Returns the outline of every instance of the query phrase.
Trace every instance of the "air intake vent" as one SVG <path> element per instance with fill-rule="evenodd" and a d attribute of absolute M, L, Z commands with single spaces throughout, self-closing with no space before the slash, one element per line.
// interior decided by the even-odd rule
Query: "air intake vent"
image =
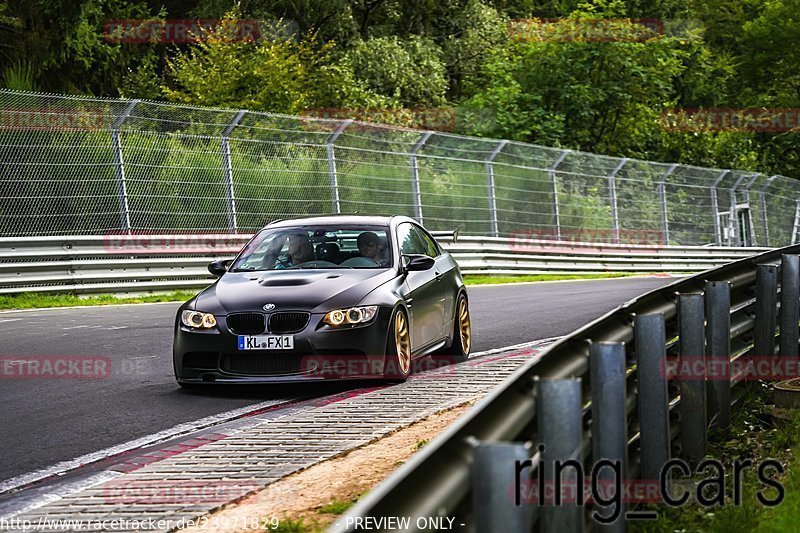
<path fill-rule="evenodd" d="M 295 354 L 285 354 L 272 352 L 267 355 L 263 352 L 259 353 L 255 353 L 227 354 L 223 356 L 221 366 L 223 371 L 236 374 L 268 375 L 295 374 L 301 373 L 301 366 L 302 358 Z"/>
<path fill-rule="evenodd" d="M 303 312 L 278 312 L 271 315 L 269 321 L 269 329 L 271 333 L 292 333 L 302 331 L 309 322 L 310 314 Z"/>
<path fill-rule="evenodd" d="M 237 334 L 246 335 L 256 335 L 264 332 L 265 328 L 265 316 L 260 313 L 240 313 L 227 315 L 227 324 L 230 331 Z"/>

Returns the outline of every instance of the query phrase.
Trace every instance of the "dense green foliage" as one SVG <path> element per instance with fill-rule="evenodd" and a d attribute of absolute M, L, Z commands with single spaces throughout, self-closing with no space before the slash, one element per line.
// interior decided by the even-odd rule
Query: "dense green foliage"
<path fill-rule="evenodd" d="M 800 146 L 794 131 L 670 131 L 661 119 L 665 110 L 685 108 L 800 108 L 800 0 L 428 0 L 214 0 L 157 2 L 150 0 L 8 0 L 0 4 L 0 78 L 5 88 L 171 100 L 177 102 L 298 114 L 338 109 L 365 117 L 364 110 L 399 110 L 386 121 L 409 123 L 401 110 L 439 108 L 454 111 L 457 132 L 617 155 L 800 176 Z M 118 42 L 107 37 L 109 21 L 191 19 L 259 20 L 259 40 L 228 39 L 224 24 L 195 42 Z M 639 20 L 658 21 L 650 31 Z"/>

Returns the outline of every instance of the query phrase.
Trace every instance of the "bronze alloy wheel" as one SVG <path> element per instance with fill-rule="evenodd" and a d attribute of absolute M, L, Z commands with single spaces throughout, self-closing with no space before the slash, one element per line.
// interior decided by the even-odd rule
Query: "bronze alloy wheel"
<path fill-rule="evenodd" d="M 410 344 L 408 322 L 403 312 L 397 312 L 395 316 L 394 325 L 394 329 L 395 351 L 400 372 L 405 375 L 409 372 L 411 363 Z"/>
<path fill-rule="evenodd" d="M 469 311 L 466 298 L 460 298 L 458 313 L 460 340 L 463 354 L 467 355 L 470 353 L 471 343 L 471 327 Z"/>

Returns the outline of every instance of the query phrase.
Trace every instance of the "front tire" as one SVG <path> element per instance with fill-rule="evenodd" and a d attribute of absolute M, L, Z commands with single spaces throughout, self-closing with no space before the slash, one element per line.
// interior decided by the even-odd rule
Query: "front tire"
<path fill-rule="evenodd" d="M 409 324 L 407 316 L 402 309 L 397 309 L 394 313 L 390 322 L 390 326 L 387 345 L 387 349 L 386 366 L 384 370 L 384 378 L 393 381 L 402 382 L 406 381 L 411 372 L 411 356 L 410 333 Z"/>
<path fill-rule="evenodd" d="M 471 322 L 467 298 L 462 292 L 457 299 L 452 343 L 450 347 L 441 351 L 436 358 L 439 362 L 448 362 L 453 364 L 465 361 L 469 358 L 472 343 Z"/>

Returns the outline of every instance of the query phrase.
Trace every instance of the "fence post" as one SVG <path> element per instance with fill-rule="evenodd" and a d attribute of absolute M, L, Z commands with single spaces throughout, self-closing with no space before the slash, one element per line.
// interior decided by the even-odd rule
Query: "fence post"
<path fill-rule="evenodd" d="M 691 461 L 697 462 L 705 456 L 707 445 L 707 393 L 705 376 L 683 375 L 678 372 L 675 378 L 679 380 L 680 396 L 679 406 L 681 455 Z M 679 330 L 680 352 L 678 363 L 700 359 L 706 361 L 704 322 L 704 295 L 701 293 L 679 294 Z"/>
<path fill-rule="evenodd" d="M 780 356 L 790 358 L 797 358 L 800 333 L 799 327 L 800 321 L 800 255 L 782 255 L 781 274 L 782 278 L 781 287 L 780 330 Z"/>
<path fill-rule="evenodd" d="M 591 420 L 593 476 L 598 480 L 604 482 L 603 486 L 607 490 L 606 499 L 616 496 L 612 487 L 616 475 L 607 467 L 601 469 L 597 467 L 598 461 L 609 461 L 618 466 L 620 479 L 625 483 L 627 479 L 627 437 L 625 351 L 625 343 L 617 342 L 592 343 L 590 350 L 590 380 L 592 395 Z M 618 518 L 611 523 L 598 528 L 604 531 L 625 532 L 625 498 L 620 496 L 619 501 Z M 595 511 L 599 517 L 610 518 L 614 506 L 605 506 L 595 503 Z"/>
<path fill-rule="evenodd" d="M 221 140 L 223 171 L 225 176 L 228 225 L 229 232 L 236 233 L 238 229 L 237 213 L 236 211 L 233 172 L 229 141 L 229 135 L 242 119 L 247 112 L 246 110 L 239 110 L 223 131 Z"/>
<path fill-rule="evenodd" d="M 664 234 L 664 244 L 669 246 L 669 225 L 667 209 L 666 188 L 666 182 L 678 165 L 673 163 L 664 173 L 660 178 L 658 182 L 658 189 L 661 214 L 662 230 Z"/>
<path fill-rule="evenodd" d="M 718 186 L 721 182 L 730 172 L 730 170 L 723 170 L 712 185 L 710 190 L 712 202 L 713 218 L 716 244 L 720 246 L 722 245 L 722 234 L 719 219 Z"/>
<path fill-rule="evenodd" d="M 731 385 L 730 374 L 730 313 L 731 309 L 730 296 L 730 282 L 712 281 L 706 284 L 706 354 L 709 366 L 715 369 L 723 369 L 716 372 L 714 378 L 708 381 L 709 393 L 709 405 L 708 412 L 709 420 L 712 425 L 724 430 L 730 425 L 730 389 Z"/>
<path fill-rule="evenodd" d="M 617 174 L 627 162 L 629 158 L 623 158 L 609 175 L 607 176 L 608 180 L 609 197 L 612 220 L 612 227 L 614 239 L 614 243 L 620 243 L 620 230 L 616 192 L 615 177 Z"/>
<path fill-rule="evenodd" d="M 634 331 L 637 362 L 638 402 L 640 429 L 641 455 L 641 479 L 651 482 L 660 479 L 661 468 L 670 460 L 670 444 L 668 398 L 666 371 L 665 323 L 662 313 L 636 315 Z"/>
<path fill-rule="evenodd" d="M 559 195 L 558 191 L 556 170 L 570 152 L 567 150 L 563 150 L 548 169 L 548 174 L 550 178 L 551 182 L 553 197 L 553 215 L 556 228 L 556 236 L 558 241 L 562 241 L 562 236 L 560 220 Z"/>
<path fill-rule="evenodd" d="M 487 181 L 488 197 L 490 213 L 490 228 L 492 237 L 499 237 L 499 232 L 496 199 L 496 191 L 493 164 L 495 157 L 501 152 L 508 142 L 506 139 L 499 143 L 488 157 L 485 163 L 487 175 Z"/>
<path fill-rule="evenodd" d="M 334 143 L 352 121 L 352 119 L 346 119 L 339 124 L 329 136 L 326 142 L 327 154 L 327 159 L 333 211 L 338 214 L 341 213 L 341 206 L 339 194 L 338 178 L 336 164 L 334 149 Z"/>
<path fill-rule="evenodd" d="M 423 224 L 423 218 L 421 197 L 421 193 L 417 155 L 418 152 L 424 145 L 434 132 L 428 131 L 423 133 L 419 140 L 412 149 L 410 155 L 410 164 L 412 183 L 412 191 L 415 219 L 421 224 Z"/>
<path fill-rule="evenodd" d="M 554 462 L 572 460 L 582 464 L 582 400 L 580 379 L 560 379 L 550 380 L 537 378 L 537 390 L 538 394 L 536 404 L 539 442 L 545 447 L 541 453 L 541 461 L 538 468 L 543 469 L 543 478 L 546 485 L 555 481 Z M 566 531 L 580 533 L 584 532 L 583 506 L 578 506 L 576 502 L 564 502 L 560 505 L 553 505 L 553 502 L 546 502 L 540 510 L 541 523 L 540 532 L 545 533 L 562 533 Z M 565 467 L 561 479 L 567 478 L 567 483 L 581 482 L 576 488 L 582 488 L 582 481 L 578 479 L 574 468 Z M 583 490 L 575 490 L 576 496 L 583 495 Z M 540 492 L 545 487 L 539 487 Z M 559 496 L 560 491 L 554 493 Z"/>
<path fill-rule="evenodd" d="M 736 181 L 730 189 L 731 199 L 729 218 L 728 246 L 734 246 L 734 239 L 738 236 L 738 232 L 736 219 L 737 205 L 737 189 L 746 176 L 745 174 L 742 174 Z"/>
<path fill-rule="evenodd" d="M 745 229 L 749 229 L 749 235 L 744 236 L 743 243 L 746 246 L 757 246 L 757 241 L 755 233 L 755 229 L 752 223 L 752 209 L 750 209 L 750 190 L 757 180 L 763 174 L 757 173 L 752 175 L 750 180 L 745 187 L 746 202 L 748 206 L 748 212 L 749 228 L 745 227 Z"/>
<path fill-rule="evenodd" d="M 121 227 L 124 232 L 131 233 L 131 222 L 130 209 L 128 197 L 120 132 L 121 127 L 140 100 L 132 100 L 117 119 L 112 124 L 110 130 L 115 163 L 115 173 L 119 196 Z"/>
<path fill-rule="evenodd" d="M 756 293 L 754 327 L 754 357 L 774 357 L 777 308 L 778 267 L 774 265 L 763 264 L 757 266 Z"/>
<path fill-rule="evenodd" d="M 519 488 L 520 505 L 516 505 L 517 473 L 516 466 L 530 459 L 530 448 L 524 444 L 500 443 L 479 443 L 473 450 L 472 481 L 471 479 L 474 520 L 477 531 L 495 531 L 527 533 L 532 530 L 534 503 L 527 500 L 531 480 L 530 476 L 521 477 Z M 509 487 L 516 492 L 510 493 Z"/>
<path fill-rule="evenodd" d="M 770 241 L 768 223 L 767 207 L 766 202 L 766 190 L 773 180 L 779 176 L 775 175 L 769 177 L 761 188 L 759 193 L 762 215 L 762 222 L 764 230 L 764 246 L 769 247 L 770 245 Z"/>

